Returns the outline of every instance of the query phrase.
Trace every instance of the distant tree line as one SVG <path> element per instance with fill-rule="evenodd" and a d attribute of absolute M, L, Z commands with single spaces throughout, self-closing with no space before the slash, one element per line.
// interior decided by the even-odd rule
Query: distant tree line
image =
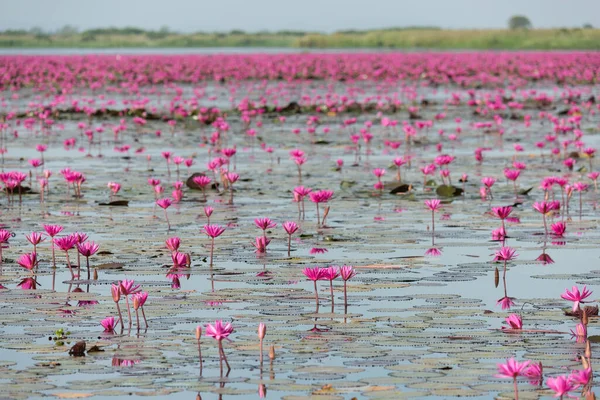
<path fill-rule="evenodd" d="M 157 30 L 145 29 L 134 26 L 94 28 L 81 31 L 73 25 L 66 25 L 54 31 L 48 31 L 36 26 L 30 29 L 12 29 L 0 30 L 0 34 L 7 36 L 19 36 L 32 35 L 40 38 L 52 36 L 72 36 L 81 35 L 83 39 L 87 38 L 91 39 L 98 36 L 116 36 L 143 35 L 150 39 L 162 39 L 174 35 L 216 35 L 220 37 L 227 36 L 276 36 L 299 37 L 311 35 L 322 35 L 322 32 L 295 30 L 286 30 L 272 31 L 264 30 L 253 32 L 237 29 L 226 32 L 219 32 L 199 31 L 188 33 L 182 33 L 172 30 L 166 25 Z M 437 26 L 407 26 L 405 27 L 392 27 L 373 29 L 347 29 L 335 31 L 333 35 L 364 35 L 375 32 L 396 32 L 422 30 L 435 31 L 444 29 Z M 508 28 L 512 30 L 525 29 L 534 28 L 529 18 L 523 15 L 514 15 L 508 21 Z M 582 29 L 594 29 L 590 23 L 582 24 Z"/>

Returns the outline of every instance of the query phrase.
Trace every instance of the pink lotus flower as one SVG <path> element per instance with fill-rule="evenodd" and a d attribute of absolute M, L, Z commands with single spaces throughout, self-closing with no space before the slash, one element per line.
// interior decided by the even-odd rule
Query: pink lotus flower
<path fill-rule="evenodd" d="M 312 189 L 302 186 L 297 186 L 299 187 L 295 187 L 293 191 L 301 198 L 303 198 L 311 193 Z"/>
<path fill-rule="evenodd" d="M 44 230 L 46 231 L 49 236 L 53 237 L 57 235 L 64 229 L 63 226 L 59 225 L 43 225 Z"/>
<path fill-rule="evenodd" d="M 77 244 L 76 246 L 78 250 L 79 253 L 85 257 L 89 257 L 93 255 L 98 251 L 99 247 L 99 245 L 98 245 L 92 241 L 88 242 L 85 242 L 81 244 Z"/>
<path fill-rule="evenodd" d="M 187 265 L 188 261 L 187 260 L 187 256 L 186 254 L 175 251 L 173 251 L 171 255 L 173 264 L 173 267 L 176 268 L 182 267 Z"/>
<path fill-rule="evenodd" d="M 330 200 L 333 195 L 333 191 L 325 190 L 318 190 L 320 191 L 312 192 L 308 193 L 311 200 L 313 202 L 316 204 L 317 216 L 317 226 L 320 227 L 321 225 L 319 209 L 319 203 L 326 203 Z"/>
<path fill-rule="evenodd" d="M 535 210 L 544 215 L 549 213 L 557 209 L 557 204 L 554 202 L 549 202 L 544 201 L 540 202 L 534 202 L 533 207 Z"/>
<path fill-rule="evenodd" d="M 512 207 L 510 206 L 505 206 L 503 207 L 493 207 L 492 210 L 493 214 L 498 218 L 502 220 L 504 220 L 510 215 L 512 211 Z"/>
<path fill-rule="evenodd" d="M 254 222 L 256 226 L 264 231 L 268 229 L 276 227 L 277 224 L 273 222 L 270 218 L 255 218 Z"/>
<path fill-rule="evenodd" d="M 205 187 L 211 183 L 211 178 L 207 176 L 203 175 L 199 176 L 197 176 L 192 179 L 194 183 L 204 189 Z"/>
<path fill-rule="evenodd" d="M 114 182 L 108 182 L 107 186 L 111 191 L 113 195 L 115 195 L 120 191 L 121 187 L 122 186 L 118 183 Z"/>
<path fill-rule="evenodd" d="M 355 270 L 352 266 L 347 265 L 343 265 L 340 269 L 340 276 L 343 281 L 347 281 L 355 276 L 357 272 Z"/>
<path fill-rule="evenodd" d="M 125 279 L 118 282 L 120 294 L 126 296 L 137 293 L 141 291 L 140 286 L 141 285 L 136 285 L 134 280 L 129 280 Z"/>
<path fill-rule="evenodd" d="M 565 223 L 561 221 L 562 222 L 558 222 L 551 225 L 551 229 L 556 237 L 563 237 L 566 231 L 566 225 Z"/>
<path fill-rule="evenodd" d="M 0 229 L 0 245 L 4 243 L 8 243 L 9 240 L 12 235 L 11 232 L 3 229 Z"/>
<path fill-rule="evenodd" d="M 26 239 L 33 245 L 36 246 L 40 243 L 45 240 L 45 239 L 41 233 L 37 232 L 33 232 L 28 235 L 26 235 Z M 2 239 L 0 236 L 0 241 L 1 243 Z"/>
<path fill-rule="evenodd" d="M 100 322 L 103 328 L 104 328 L 104 332 L 111 333 L 113 333 L 116 326 L 118 322 L 115 318 L 111 316 L 104 319 Z"/>
<path fill-rule="evenodd" d="M 72 250 L 75 246 L 77 241 L 76 237 L 69 235 L 69 236 L 58 238 L 54 240 L 55 243 L 58 248 L 64 251 Z"/>
<path fill-rule="evenodd" d="M 373 174 L 378 178 L 380 179 L 384 174 L 385 176 L 386 170 L 381 168 L 377 168 L 373 170 Z"/>
<path fill-rule="evenodd" d="M 502 227 L 499 228 L 494 230 L 492 230 L 492 240 L 499 241 L 504 241 L 506 238 L 506 232 L 504 228 Z"/>
<path fill-rule="evenodd" d="M 496 181 L 496 179 L 492 177 L 485 177 L 481 179 L 482 184 L 489 189 L 493 186 Z"/>
<path fill-rule="evenodd" d="M 578 387 L 579 386 L 583 386 L 587 385 L 590 381 L 593 375 L 592 369 L 588 367 L 587 369 L 576 371 L 572 371 L 568 378 L 570 382 Z"/>
<path fill-rule="evenodd" d="M 500 305 L 503 311 L 504 310 L 509 309 L 516 304 L 513 302 L 513 298 L 506 296 L 497 301 L 497 305 Z"/>
<path fill-rule="evenodd" d="M 313 268 L 306 268 L 303 270 L 303 274 L 310 280 L 312 281 L 323 280 L 325 276 L 325 268 L 315 267 Z"/>
<path fill-rule="evenodd" d="M 514 260 L 519 255 L 517 254 L 516 254 L 515 250 L 509 247 L 504 247 L 504 246 L 498 251 L 496 251 L 493 261 L 503 261 L 505 262 Z"/>
<path fill-rule="evenodd" d="M 234 183 L 239 179 L 239 174 L 230 172 L 226 174 L 226 177 L 229 183 L 233 184 Z"/>
<path fill-rule="evenodd" d="M 325 248 L 311 248 L 309 252 L 311 254 L 323 254 L 327 252 L 328 250 Z"/>
<path fill-rule="evenodd" d="M 32 277 L 28 277 L 30 278 L 25 278 L 21 280 L 21 281 L 17 286 L 24 290 L 33 290 L 37 289 L 37 285 L 38 285 L 37 281 Z"/>
<path fill-rule="evenodd" d="M 514 181 L 516 181 L 517 180 L 519 176 L 521 171 L 519 169 L 513 170 L 509 169 L 505 169 L 504 172 L 505 177 L 509 180 Z"/>
<path fill-rule="evenodd" d="M 438 199 L 426 199 L 424 203 L 426 207 L 427 207 L 433 212 L 438 211 L 440 208 L 441 210 L 441 201 Z"/>
<path fill-rule="evenodd" d="M 8 243 L 9 238 L 11 237 L 11 233 L 9 231 L 2 229 L 0 229 L 0 265 L 2 262 L 2 246 L 4 243 Z"/>
<path fill-rule="evenodd" d="M 501 378 L 508 378 L 515 379 L 519 376 L 523 376 L 525 371 L 528 367 L 531 361 L 525 361 L 521 363 L 517 362 L 514 358 L 510 358 L 503 364 L 497 364 L 499 374 L 494 376 Z"/>
<path fill-rule="evenodd" d="M 291 235 L 296 232 L 299 229 L 298 224 L 292 221 L 287 221 L 283 223 L 282 226 L 288 235 Z"/>
<path fill-rule="evenodd" d="M 180 245 L 181 242 L 179 237 L 173 237 L 166 239 L 165 243 L 167 248 L 172 252 L 176 252 L 179 249 Z"/>
<path fill-rule="evenodd" d="M 323 276 L 322 280 L 327 280 L 332 281 L 336 279 L 336 278 L 340 276 L 340 272 L 338 267 L 333 266 L 331 266 L 327 268 L 323 268 Z"/>
<path fill-rule="evenodd" d="M 229 335 L 234 331 L 230 322 L 223 326 L 222 320 L 216 320 L 214 324 L 207 324 L 205 328 L 206 336 L 211 337 L 220 342 L 224 339 L 228 338 Z"/>
<path fill-rule="evenodd" d="M 593 293 L 587 289 L 585 284 L 581 292 L 580 292 L 577 286 L 573 286 L 571 291 L 565 288 L 565 293 L 561 294 L 561 298 L 574 302 L 573 307 L 573 312 L 575 312 L 579 309 L 580 303 L 585 303 L 585 299 Z"/>
<path fill-rule="evenodd" d="M 543 367 L 541 362 L 535 363 L 536 362 L 531 362 L 528 368 L 525 370 L 524 375 L 531 380 L 528 382 L 533 385 L 541 385 L 543 374 Z"/>
<path fill-rule="evenodd" d="M 17 261 L 18 264 L 22 267 L 30 271 L 31 271 L 36 267 L 38 262 L 37 258 L 37 254 L 34 252 L 30 253 L 29 253 L 21 255 Z"/>
<path fill-rule="evenodd" d="M 536 261 L 541 261 L 543 265 L 552 264 L 554 263 L 554 261 L 551 256 L 543 252 L 541 255 L 536 258 Z"/>
<path fill-rule="evenodd" d="M 424 255 L 427 257 L 439 257 L 442 255 L 442 251 L 438 248 L 437 247 L 433 247 L 426 250 Z"/>
<path fill-rule="evenodd" d="M 271 240 L 267 238 L 264 236 L 259 236 L 257 237 L 256 237 L 254 242 L 252 242 L 252 245 L 256 248 L 256 252 L 260 254 L 266 253 L 266 249 Z"/>
<path fill-rule="evenodd" d="M 163 209 L 165 209 L 165 210 L 172 205 L 172 201 L 168 198 L 164 198 L 156 201 L 156 204 Z"/>
<path fill-rule="evenodd" d="M 82 244 L 87 241 L 89 237 L 88 236 L 87 234 L 80 232 L 74 232 L 72 235 L 75 237 L 76 241 L 76 245 L 78 244 Z"/>
<path fill-rule="evenodd" d="M 572 338 L 575 337 L 577 343 L 584 343 L 587 339 L 587 328 L 584 324 L 580 323 L 578 325 L 577 323 L 575 330 L 570 330 Z"/>
<path fill-rule="evenodd" d="M 325 190 L 318 190 L 320 191 L 313 192 L 309 192 L 309 196 L 311 200 L 315 203 L 325 203 L 329 201 L 333 195 L 333 191 Z"/>
<path fill-rule="evenodd" d="M 137 293 L 132 296 L 133 298 L 134 308 L 137 309 L 144 306 L 148 298 L 148 293 L 146 292 L 141 292 Z"/>
<path fill-rule="evenodd" d="M 546 382 L 549 388 L 553 390 L 555 393 L 554 397 L 558 397 L 562 398 L 565 394 L 569 397 L 572 397 L 567 393 L 576 389 L 577 385 L 570 382 L 569 377 L 565 376 L 560 376 L 553 378 L 548 378 Z"/>
<path fill-rule="evenodd" d="M 203 228 L 205 232 L 209 237 L 214 238 L 215 238 L 221 235 L 225 230 L 226 229 L 218 225 L 205 225 Z"/>
<path fill-rule="evenodd" d="M 506 323 L 509 325 L 510 329 L 522 330 L 522 321 L 521 317 L 517 314 L 510 314 L 509 316 L 505 318 Z M 507 329 L 506 327 L 502 327 L 502 329 Z"/>

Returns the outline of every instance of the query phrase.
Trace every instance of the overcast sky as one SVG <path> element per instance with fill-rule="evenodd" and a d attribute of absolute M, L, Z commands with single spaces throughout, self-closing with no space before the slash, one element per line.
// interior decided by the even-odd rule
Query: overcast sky
<path fill-rule="evenodd" d="M 0 30 L 40 27 L 46 30 L 54 30 L 68 24 L 84 29 L 95 27 L 122 26 L 133 26 L 149 29 L 158 29 L 162 26 L 167 26 L 173 30 L 185 32 L 200 31 L 225 31 L 240 29 L 249 31 L 270 30 L 309 30 L 329 32 L 350 28 L 362 29 L 401 26 L 430 25 L 448 28 L 504 28 L 510 15 L 521 14 L 528 16 L 535 27 L 576 27 L 588 23 L 600 28 L 600 0 L 1 0 Z"/>

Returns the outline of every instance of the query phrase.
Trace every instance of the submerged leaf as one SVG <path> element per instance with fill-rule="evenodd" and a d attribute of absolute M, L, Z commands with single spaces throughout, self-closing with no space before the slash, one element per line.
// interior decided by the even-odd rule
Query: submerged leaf
<path fill-rule="evenodd" d="M 461 196 L 463 192 L 463 189 L 455 186 L 449 185 L 439 185 L 436 189 L 436 194 L 439 196 L 446 197 L 450 197 Z"/>

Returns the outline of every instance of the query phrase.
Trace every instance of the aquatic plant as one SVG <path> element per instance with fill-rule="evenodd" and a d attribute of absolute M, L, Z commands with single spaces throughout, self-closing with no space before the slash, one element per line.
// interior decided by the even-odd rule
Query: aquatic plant
<path fill-rule="evenodd" d="M 498 373 L 496 376 L 500 378 L 509 378 L 513 379 L 514 391 L 515 399 L 518 400 L 518 390 L 517 377 L 521 376 L 525 376 L 525 372 L 530 365 L 530 361 L 518 362 L 513 358 L 509 358 L 511 359 L 507 359 L 506 363 L 501 363 L 497 364 L 498 369 Z"/>
<path fill-rule="evenodd" d="M 223 349 L 222 342 L 223 339 L 228 339 L 229 335 L 233 332 L 233 328 L 230 322 L 224 325 L 222 320 L 216 320 L 214 324 L 207 324 L 205 328 L 206 336 L 214 338 L 218 343 L 220 363 L 224 361 L 229 371 L 231 369 Z M 221 374 L 222 372 L 222 364 L 221 366 Z"/>
<path fill-rule="evenodd" d="M 88 281 L 90 278 L 90 270 L 89 257 L 93 255 L 98 251 L 99 247 L 99 245 L 98 245 L 92 241 L 90 242 L 85 242 L 81 244 L 78 243 L 77 246 L 78 252 L 85 257 L 86 257 L 87 277 Z"/>
<path fill-rule="evenodd" d="M 156 204 L 163 209 L 166 221 L 168 226 L 168 230 L 170 230 L 171 226 L 168 218 L 167 209 L 172 205 L 172 201 L 167 198 L 163 198 L 156 201 Z"/>
<path fill-rule="evenodd" d="M 288 257 L 290 257 L 291 245 L 291 238 L 292 236 L 299 228 L 298 224 L 292 221 L 287 221 L 282 224 L 282 226 L 288 235 Z"/>
<path fill-rule="evenodd" d="M 226 229 L 218 225 L 205 225 L 203 228 L 204 232 L 211 238 L 210 262 L 210 266 L 214 265 L 213 264 L 214 243 L 214 239 L 222 234 L 225 230 Z"/>

